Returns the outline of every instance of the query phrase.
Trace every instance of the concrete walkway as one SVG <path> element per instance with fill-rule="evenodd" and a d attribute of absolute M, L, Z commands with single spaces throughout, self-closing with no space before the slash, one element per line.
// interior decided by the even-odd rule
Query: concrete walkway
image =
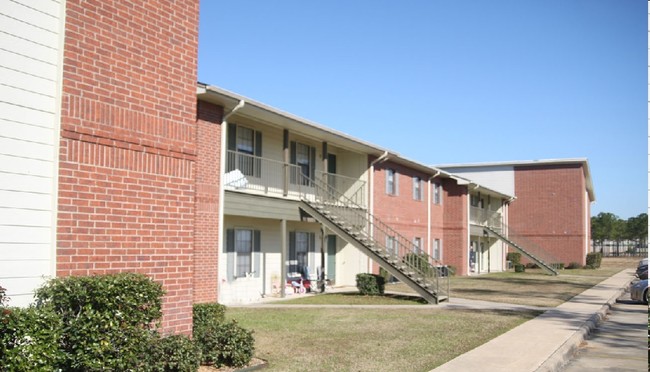
<path fill-rule="evenodd" d="M 636 301 L 631 301 L 629 290 L 613 306 L 605 321 L 582 343 L 578 352 L 562 370 L 564 372 L 603 371 L 631 372 L 644 371 L 648 368 L 648 352 L 647 348 L 648 326 L 647 322 L 648 314 L 648 307 Z"/>
<path fill-rule="evenodd" d="M 634 277 L 634 270 L 629 269 L 616 274 L 559 306 L 546 311 L 545 313 L 474 349 L 433 370 L 437 372 L 476 371 L 557 371 L 572 357 L 587 334 L 603 320 L 608 310 L 624 292 Z M 466 308 L 478 308 L 467 302 Z M 463 304 L 451 303 L 447 306 L 463 306 Z"/>

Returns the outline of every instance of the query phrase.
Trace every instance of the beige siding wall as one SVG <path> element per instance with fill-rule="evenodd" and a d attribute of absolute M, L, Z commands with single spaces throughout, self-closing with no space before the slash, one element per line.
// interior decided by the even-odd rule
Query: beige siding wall
<path fill-rule="evenodd" d="M 42 284 L 43 280 L 54 275 L 55 255 L 55 234 L 57 154 L 58 150 L 61 65 L 62 55 L 62 34 L 65 6 L 65 1 L 16 0 L 4 2 L 0 9 L 0 75 L 0 285 L 6 288 L 11 301 L 9 305 L 24 306 L 31 302 L 33 290 Z"/>

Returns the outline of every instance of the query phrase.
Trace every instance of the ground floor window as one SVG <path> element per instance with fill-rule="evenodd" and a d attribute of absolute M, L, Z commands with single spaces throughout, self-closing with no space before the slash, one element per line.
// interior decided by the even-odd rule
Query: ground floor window
<path fill-rule="evenodd" d="M 228 280 L 232 280 L 238 278 L 254 276 L 259 278 L 260 254 L 260 247 L 261 235 L 260 230 L 240 228 L 235 229 L 226 229 L 227 240 L 226 244 Z"/>
<path fill-rule="evenodd" d="M 303 232 L 297 231 L 290 233 L 289 261 L 301 268 L 309 267 L 309 253 L 315 252 L 315 233 L 309 232 Z"/>
<path fill-rule="evenodd" d="M 433 250 L 432 255 L 435 260 L 440 260 L 441 258 L 441 243 L 440 239 L 434 239 L 433 244 Z"/>

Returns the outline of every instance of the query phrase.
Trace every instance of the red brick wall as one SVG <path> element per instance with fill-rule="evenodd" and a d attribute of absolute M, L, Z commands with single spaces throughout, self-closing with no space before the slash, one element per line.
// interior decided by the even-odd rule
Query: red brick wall
<path fill-rule="evenodd" d="M 197 132 L 197 147 L 198 155 L 196 165 L 196 207 L 194 260 L 195 264 L 194 291 L 194 303 L 217 302 L 219 227 L 219 192 L 221 148 L 221 125 L 223 114 L 223 108 L 209 103 L 198 101 Z"/>
<path fill-rule="evenodd" d="M 402 235 L 412 241 L 416 237 L 421 238 L 423 250 L 428 247 L 427 238 L 428 212 L 427 208 L 428 198 L 426 182 L 428 176 L 424 174 L 387 161 L 375 166 L 374 177 L 374 215 Z M 386 193 L 386 177 L 388 168 L 397 170 L 398 186 L 398 195 L 390 195 Z M 423 180 L 422 185 L 423 200 L 413 200 L 413 179 L 416 176 Z"/>
<path fill-rule="evenodd" d="M 586 205 L 586 187 L 583 169 L 580 164 L 568 165 L 527 166 L 515 167 L 515 191 L 517 199 L 511 203 L 509 211 L 510 235 L 522 235 L 554 256 L 557 261 L 567 264 L 571 262 L 585 263 L 585 242 L 589 236 L 589 232 L 585 225 L 585 220 L 589 215 Z"/>
<path fill-rule="evenodd" d="M 95 273 L 134 271 L 148 274 L 163 285 L 167 293 L 163 305 L 163 326 L 166 331 L 191 333 L 194 265 L 193 239 L 195 210 L 196 114 L 196 85 L 198 22 L 198 0 L 140 2 L 67 0 L 66 13 L 61 119 L 59 206 L 57 226 L 57 275 L 85 275 Z"/>
<path fill-rule="evenodd" d="M 468 263 L 468 249 L 469 245 L 468 238 L 468 193 L 467 186 L 458 185 L 453 179 L 445 179 L 443 182 L 443 198 L 444 220 L 443 227 L 444 231 L 443 244 L 443 255 L 445 264 L 452 266 L 456 269 L 456 275 L 468 275 L 467 267 Z"/>

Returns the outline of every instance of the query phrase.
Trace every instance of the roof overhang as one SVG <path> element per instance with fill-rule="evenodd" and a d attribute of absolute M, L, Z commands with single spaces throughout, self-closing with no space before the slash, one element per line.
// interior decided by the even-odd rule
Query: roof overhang
<path fill-rule="evenodd" d="M 327 142 L 339 147 L 364 154 L 378 157 L 385 156 L 385 159 L 397 164 L 405 166 L 433 177 L 448 178 L 456 180 L 459 185 L 467 185 L 507 199 L 513 199 L 513 196 L 500 193 L 466 179 L 445 171 L 437 167 L 429 166 L 406 158 L 397 153 L 370 143 L 360 140 L 349 135 L 329 128 L 314 122 L 283 111 L 262 103 L 219 87 L 201 83 L 197 83 L 197 98 L 201 101 L 208 102 L 223 107 L 225 112 L 230 112 L 243 101 L 244 105 L 233 114 L 235 121 L 237 117 L 247 118 L 275 127 L 285 129 L 320 142 Z"/>

